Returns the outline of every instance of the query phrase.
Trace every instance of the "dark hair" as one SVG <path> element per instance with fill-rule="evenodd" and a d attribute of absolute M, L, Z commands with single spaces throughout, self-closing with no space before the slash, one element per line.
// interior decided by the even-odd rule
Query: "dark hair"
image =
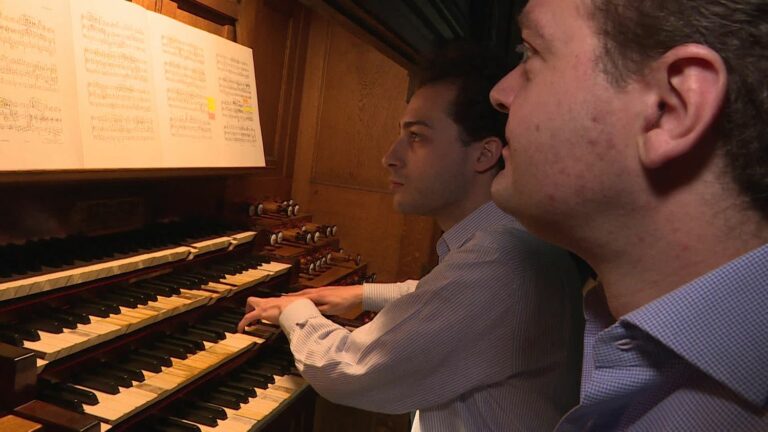
<path fill-rule="evenodd" d="M 593 17 L 602 44 L 601 67 L 613 85 L 622 86 L 632 77 L 641 74 L 651 62 L 676 46 L 687 43 L 695 43 L 708 46 L 720 55 L 728 70 L 728 84 L 726 100 L 712 131 L 713 135 L 718 141 L 718 151 L 724 152 L 728 168 L 736 184 L 764 216 L 768 216 L 768 81 L 764 78 L 768 67 L 768 3 L 763 0 L 593 0 Z"/>
<path fill-rule="evenodd" d="M 481 47 L 470 42 L 463 41 L 452 41 L 435 51 L 432 57 L 426 60 L 414 76 L 417 89 L 430 84 L 443 83 L 455 83 L 457 91 L 449 115 L 459 127 L 462 133 L 461 141 L 466 145 L 490 137 L 497 137 L 503 145 L 507 145 L 505 137 L 506 114 L 496 111 L 489 99 L 489 93 L 493 87 L 509 70 L 500 57 Z M 499 157 L 498 168 L 503 169 L 503 159 Z"/>

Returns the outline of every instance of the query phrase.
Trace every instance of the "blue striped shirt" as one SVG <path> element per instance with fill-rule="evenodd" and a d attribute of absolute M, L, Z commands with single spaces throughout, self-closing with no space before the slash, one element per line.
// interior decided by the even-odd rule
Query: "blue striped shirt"
<path fill-rule="evenodd" d="M 564 417 L 557 431 L 570 431 L 768 431 L 768 244 L 721 267 L 630 313 L 613 323 L 600 287 L 590 290 L 585 297 L 586 322 L 582 381 L 581 404 Z"/>
<path fill-rule="evenodd" d="M 334 402 L 379 412 L 400 413 L 419 410 L 421 432 L 480 431 L 550 431 L 565 411 L 577 402 L 578 356 L 571 348 L 578 335 L 570 315 L 573 308 L 568 299 L 579 295 L 580 281 L 574 264 L 567 253 L 528 234 L 516 221 L 489 202 L 479 208 L 444 234 L 438 243 L 440 263 L 411 291 L 406 284 L 392 285 L 389 292 L 379 285 L 377 294 L 386 298 L 386 304 L 370 323 L 351 332 L 323 318 L 309 300 L 296 301 L 284 310 L 279 321 L 289 338 L 298 368 L 318 392 Z"/>

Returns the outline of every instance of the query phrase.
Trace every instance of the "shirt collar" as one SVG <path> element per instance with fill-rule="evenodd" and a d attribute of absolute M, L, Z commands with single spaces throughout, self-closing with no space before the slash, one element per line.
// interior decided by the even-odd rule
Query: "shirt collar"
<path fill-rule="evenodd" d="M 513 217 L 505 213 L 495 205 L 491 200 L 476 209 L 466 217 L 452 227 L 441 236 L 437 243 L 436 247 L 438 255 L 441 260 L 449 251 L 458 249 L 463 246 L 479 230 L 490 226 L 502 224 L 511 224 L 521 229 L 525 229 Z"/>
<path fill-rule="evenodd" d="M 768 405 L 768 308 L 768 243 L 711 272 L 628 314 L 620 320 L 637 326 L 689 362 L 758 407 Z"/>

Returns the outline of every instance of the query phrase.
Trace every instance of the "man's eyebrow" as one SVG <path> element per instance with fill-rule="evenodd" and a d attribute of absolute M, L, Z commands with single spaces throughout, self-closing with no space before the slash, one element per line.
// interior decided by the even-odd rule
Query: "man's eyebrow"
<path fill-rule="evenodd" d="M 401 129 L 408 129 L 415 126 L 422 126 L 431 129 L 433 129 L 432 124 L 431 126 L 428 122 L 421 120 L 407 120 L 409 121 L 404 121 L 400 124 Z"/>
<path fill-rule="evenodd" d="M 520 14 L 517 19 L 520 29 L 529 32 L 544 41 L 548 40 L 541 27 L 539 23 L 532 15 L 526 7 Z"/>

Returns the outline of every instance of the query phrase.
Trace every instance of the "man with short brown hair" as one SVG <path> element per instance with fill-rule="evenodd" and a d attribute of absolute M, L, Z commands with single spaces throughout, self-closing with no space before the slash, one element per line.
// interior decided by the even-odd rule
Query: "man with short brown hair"
<path fill-rule="evenodd" d="M 594 267 L 601 282 L 585 295 L 586 329 L 580 405 L 563 418 L 557 431 L 662 430 L 683 431 L 768 431 L 768 149 L 768 84 L 763 75 L 768 68 L 768 3 L 754 0 L 530 0 L 521 16 L 523 62 L 495 86 L 490 98 L 499 109 L 508 113 L 506 165 L 493 184 L 493 199 L 537 235 L 576 252 Z"/>

